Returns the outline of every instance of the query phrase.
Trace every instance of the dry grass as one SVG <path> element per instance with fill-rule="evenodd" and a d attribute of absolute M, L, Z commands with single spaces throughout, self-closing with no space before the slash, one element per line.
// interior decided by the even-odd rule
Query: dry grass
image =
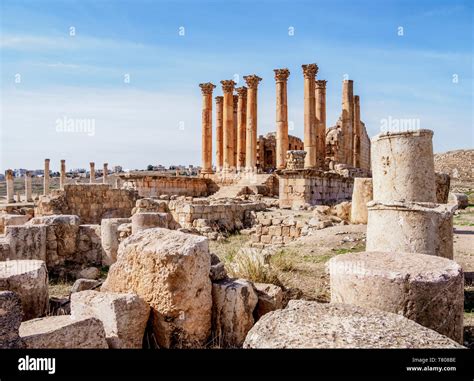
<path fill-rule="evenodd" d="M 224 263 L 229 275 L 238 278 L 244 278 L 254 282 L 279 284 L 280 282 L 278 278 L 278 271 L 269 263 L 265 260 L 265 255 L 262 251 L 253 249 L 247 249 L 239 252 L 234 256 L 232 261 L 225 261 Z"/>
<path fill-rule="evenodd" d="M 63 279 L 59 280 L 50 280 L 49 285 L 49 289 L 48 287 L 50 297 L 63 298 L 65 298 L 69 296 L 71 288 L 74 282 L 73 281 L 61 280 Z"/>
<path fill-rule="evenodd" d="M 248 236 L 234 235 L 223 241 L 210 243 L 211 251 L 217 255 L 223 262 L 228 273 L 231 277 L 248 279 L 253 282 L 282 285 L 281 279 L 284 273 L 290 272 L 295 269 L 295 265 L 292 251 L 282 249 L 275 252 L 248 247 Z"/>

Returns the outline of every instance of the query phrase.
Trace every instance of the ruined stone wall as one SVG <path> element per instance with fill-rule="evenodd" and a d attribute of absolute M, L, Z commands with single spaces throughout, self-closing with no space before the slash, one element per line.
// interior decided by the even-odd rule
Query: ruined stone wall
<path fill-rule="evenodd" d="M 354 179 L 350 177 L 344 177 L 336 173 L 305 169 L 306 170 L 290 170 L 278 171 L 279 179 L 279 202 L 281 208 L 298 208 L 307 204 L 312 205 L 329 205 L 351 199 Z"/>
<path fill-rule="evenodd" d="M 196 200 L 192 202 L 181 200 L 171 200 L 168 204 L 169 209 L 176 222 L 184 228 L 203 227 L 208 227 L 214 230 L 224 230 L 228 231 L 239 230 L 252 224 L 251 212 L 265 209 L 265 204 L 260 202 L 247 202 L 249 203 L 239 202 L 223 201 L 210 204 L 208 200 Z"/>
<path fill-rule="evenodd" d="M 344 163 L 343 147 L 342 144 L 343 139 L 341 127 L 341 119 L 339 119 L 335 126 L 331 127 L 326 130 L 326 162 L 331 169 L 337 164 Z M 367 170 L 370 170 L 371 166 L 371 156 L 370 158 L 371 143 L 364 123 L 361 121 L 360 160 L 360 168 Z"/>
<path fill-rule="evenodd" d="M 129 218 L 138 196 L 135 191 L 127 189 L 113 189 L 109 184 L 66 184 L 63 190 L 54 190 L 47 196 L 42 196 L 39 201 L 35 209 L 35 216 L 44 216 L 58 214 L 78 215 L 82 224 L 100 224 L 101 218 Z"/>
<path fill-rule="evenodd" d="M 205 197 L 215 192 L 218 188 L 214 182 L 210 178 L 177 176 L 178 177 L 150 175 L 152 176 L 133 174 L 121 176 L 126 181 L 123 187 L 133 189 L 137 191 L 140 197 L 156 197 L 162 195 L 172 195 L 198 197 Z"/>
<path fill-rule="evenodd" d="M 272 132 L 264 136 L 260 136 L 258 141 L 257 150 L 257 161 L 259 168 L 263 171 L 268 171 L 276 169 L 276 133 Z M 304 145 L 303 141 L 299 138 L 288 134 L 288 150 L 304 150 Z"/>
<path fill-rule="evenodd" d="M 371 170 L 371 158 L 370 154 L 371 146 L 370 138 L 366 130 L 365 125 L 362 121 L 361 124 L 361 129 L 360 152 L 360 168 L 367 170 Z"/>
<path fill-rule="evenodd" d="M 23 225 L 7 226 L 5 236 L 0 239 L 0 260 L 21 260 L 28 259 L 45 261 L 49 271 L 55 273 L 65 272 L 67 268 L 97 265 L 101 265 L 102 255 L 101 234 L 100 225 L 80 225 L 79 218 L 74 215 L 54 215 L 42 217 L 36 217 Z"/>

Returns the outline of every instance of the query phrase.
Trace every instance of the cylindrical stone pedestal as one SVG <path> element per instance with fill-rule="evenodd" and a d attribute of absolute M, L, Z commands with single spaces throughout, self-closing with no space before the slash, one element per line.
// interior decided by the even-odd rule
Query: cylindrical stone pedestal
<path fill-rule="evenodd" d="M 12 291 L 16 293 L 20 299 L 24 313 L 23 320 L 30 320 L 45 315 L 48 309 L 49 298 L 48 297 L 48 273 L 46 267 L 45 262 L 40 260 L 9 260 L 11 261 L 0 262 L 0 291 Z"/>
<path fill-rule="evenodd" d="M 119 225 L 130 222 L 130 219 L 124 218 L 108 218 L 101 220 L 101 241 L 103 250 L 102 263 L 103 266 L 109 266 L 113 264 L 116 260 L 119 243 L 119 236 L 118 229 Z"/>
<path fill-rule="evenodd" d="M 329 263 L 331 294 L 331 303 L 343 303 L 373 308 L 402 315 L 424 326 L 440 333 L 462 344 L 463 330 L 464 292 L 464 277 L 462 269 L 456 262 L 443 258 L 409 253 L 389 252 L 363 252 L 340 255 L 331 259 Z"/>
<path fill-rule="evenodd" d="M 382 203 L 373 201 L 368 204 L 368 220 L 366 244 L 366 249 L 370 251 L 401 252 L 426 254 L 453 259 L 453 232 L 452 215 L 455 209 L 453 205 L 428 203 Z"/>
<path fill-rule="evenodd" d="M 367 203 L 373 200 L 373 189 L 372 178 L 354 178 L 354 184 L 352 197 L 351 210 L 351 223 L 356 224 L 367 224 L 368 216 Z"/>
<path fill-rule="evenodd" d="M 433 132 L 429 130 L 420 130 L 412 132 L 387 132 L 378 135 L 371 140 L 371 148 L 374 200 L 382 202 L 401 201 L 424 202 L 436 202 L 436 188 L 432 141 Z"/>
<path fill-rule="evenodd" d="M 138 232 L 146 229 L 159 227 L 164 228 L 168 228 L 168 213 L 152 212 L 140 212 L 142 213 L 137 213 L 132 216 L 132 235 Z"/>

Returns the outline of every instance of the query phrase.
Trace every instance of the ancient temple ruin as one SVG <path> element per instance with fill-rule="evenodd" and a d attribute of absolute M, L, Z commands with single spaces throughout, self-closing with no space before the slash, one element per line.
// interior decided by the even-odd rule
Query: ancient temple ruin
<path fill-rule="evenodd" d="M 258 84 L 262 79 L 256 75 L 244 76 L 247 85 L 236 89 L 234 80 L 221 80 L 223 96 L 215 96 L 215 166 L 212 165 L 213 142 L 212 127 L 212 93 L 216 86 L 211 83 L 200 84 L 203 97 L 202 128 L 202 174 L 206 175 L 219 172 L 234 173 L 252 172 L 257 173 L 265 173 L 286 169 L 286 151 L 291 150 L 303 150 L 307 152 L 304 168 L 324 170 L 335 169 L 337 165 L 343 165 L 347 168 L 355 168 L 370 172 L 370 142 L 365 125 L 361 120 L 360 109 L 360 97 L 354 94 L 352 80 L 343 80 L 342 105 L 341 115 L 334 127 L 327 128 L 326 113 L 326 91 L 327 81 L 316 79 L 318 68 L 316 64 L 302 65 L 304 80 L 304 136 L 302 140 L 288 134 L 288 114 L 287 83 L 291 72 L 287 69 L 275 69 L 276 95 L 276 132 L 257 137 L 257 92 Z"/>
<path fill-rule="evenodd" d="M 302 65 L 304 80 L 304 137 L 289 136 L 287 88 L 289 69 L 274 69 L 276 88 L 276 132 L 258 135 L 258 86 L 262 78 L 256 75 L 245 76 L 246 85 L 236 89 L 234 80 L 221 80 L 223 96 L 213 97 L 216 85 L 202 82 L 202 166 L 199 176 L 182 176 L 154 171 L 133 171 L 109 175 L 108 163 L 103 163 L 102 177 L 91 160 L 89 174 L 82 182 L 66 177 L 66 160 L 59 161 L 59 188 L 50 174 L 51 160 L 45 159 L 42 195 L 33 194 L 31 171 L 24 172 L 24 201 L 15 200 L 13 170 L 5 171 L 6 198 L 0 214 L 0 309 L 6 313 L 0 318 L 0 348 L 141 348 L 150 337 L 159 348 L 305 348 L 404 348 L 460 348 L 463 341 L 464 275 L 461 265 L 454 261 L 453 214 L 462 202 L 448 202 L 450 176 L 434 171 L 432 130 L 381 133 L 370 140 L 360 114 L 360 98 L 353 94 L 353 80 L 343 81 L 341 116 L 333 127 L 326 128 L 326 81 L 317 79 L 317 64 Z M 291 273 L 299 267 L 286 263 L 289 257 L 302 257 L 304 273 L 318 262 L 328 267 L 309 279 L 275 278 L 274 267 Z M 50 298 L 50 279 L 75 278 L 66 298 Z M 228 252 L 216 254 L 220 245 L 232 238 L 240 241 Z M 300 284 L 322 292 L 308 297 L 300 288 Z M 320 257 L 310 256 L 321 244 L 324 251 Z M 336 241 L 352 246 L 326 246 Z M 349 236 L 351 229 L 360 236 Z"/>

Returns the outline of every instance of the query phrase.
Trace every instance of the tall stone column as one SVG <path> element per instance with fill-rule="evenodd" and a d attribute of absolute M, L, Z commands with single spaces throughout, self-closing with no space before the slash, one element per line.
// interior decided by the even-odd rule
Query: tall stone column
<path fill-rule="evenodd" d="M 233 97 L 233 134 L 234 140 L 233 138 L 234 143 L 233 144 L 234 150 L 233 163 L 233 167 L 237 168 L 238 156 L 238 95 L 234 94 Z"/>
<path fill-rule="evenodd" d="M 103 166 L 103 183 L 106 184 L 108 179 L 108 163 L 104 163 Z"/>
<path fill-rule="evenodd" d="M 14 203 L 14 181 L 13 172 L 11 169 L 7 169 L 5 173 L 6 184 L 7 198 L 7 203 Z"/>
<path fill-rule="evenodd" d="M 65 160 L 61 160 L 60 163 L 60 189 L 63 191 L 66 180 L 66 167 Z"/>
<path fill-rule="evenodd" d="M 318 167 L 322 169 L 326 169 L 326 164 L 325 160 L 326 156 L 326 88 L 327 80 L 316 80 L 315 87 L 315 108 L 317 128 L 317 163 Z"/>
<path fill-rule="evenodd" d="M 238 95 L 237 118 L 237 170 L 241 171 L 245 168 L 246 146 L 246 125 L 247 119 L 247 87 L 243 86 L 236 89 Z"/>
<path fill-rule="evenodd" d="M 202 101 L 202 165 L 201 174 L 209 174 L 213 173 L 212 166 L 212 94 L 213 90 L 216 86 L 211 83 L 202 83 L 198 86 L 200 86 L 203 98 Z"/>
<path fill-rule="evenodd" d="M 94 162 L 90 162 L 90 183 L 94 183 L 95 181 L 95 164 Z"/>
<path fill-rule="evenodd" d="M 304 77 L 304 149 L 307 153 L 305 160 L 305 168 L 317 168 L 317 132 L 316 127 L 315 104 L 315 78 L 318 71 L 318 66 L 315 64 L 302 65 Z"/>
<path fill-rule="evenodd" d="M 360 161 L 361 148 L 360 145 L 361 136 L 360 113 L 360 99 L 358 95 L 354 95 L 354 103 L 353 108 L 354 112 L 353 127 L 354 131 L 353 136 L 354 136 L 353 141 L 353 166 L 357 168 L 361 168 Z"/>
<path fill-rule="evenodd" d="M 276 122 L 277 126 L 276 135 L 276 169 L 284 169 L 286 166 L 286 155 L 289 148 L 288 133 L 288 116 L 287 93 L 287 82 L 290 72 L 287 68 L 282 69 L 274 69 L 276 84 Z"/>
<path fill-rule="evenodd" d="M 33 201 L 32 194 L 32 173 L 31 171 L 27 171 L 25 174 L 25 198 L 26 202 L 31 202 Z"/>
<path fill-rule="evenodd" d="M 223 169 L 223 153 L 224 152 L 223 147 L 223 96 L 215 96 L 216 106 L 216 171 L 219 172 Z"/>
<path fill-rule="evenodd" d="M 344 163 L 347 164 L 352 165 L 353 147 L 353 119 L 354 111 L 353 88 L 353 80 L 343 80 L 342 107 L 342 130 L 344 158 Z"/>
<path fill-rule="evenodd" d="M 234 169 L 233 165 L 235 161 L 234 134 L 233 98 L 233 94 L 235 83 L 233 80 L 222 80 L 221 82 L 224 95 L 223 102 L 223 145 L 224 151 L 223 155 L 224 163 L 224 171 L 230 171 Z"/>
<path fill-rule="evenodd" d="M 258 84 L 263 79 L 255 75 L 251 75 L 247 76 L 243 76 L 248 88 L 247 97 L 247 114 L 246 137 L 246 171 L 252 172 L 256 172 L 257 154 L 257 94 Z"/>
<path fill-rule="evenodd" d="M 43 191 L 43 195 L 48 195 L 50 192 L 50 159 L 45 159 L 44 164 L 44 174 Z"/>

